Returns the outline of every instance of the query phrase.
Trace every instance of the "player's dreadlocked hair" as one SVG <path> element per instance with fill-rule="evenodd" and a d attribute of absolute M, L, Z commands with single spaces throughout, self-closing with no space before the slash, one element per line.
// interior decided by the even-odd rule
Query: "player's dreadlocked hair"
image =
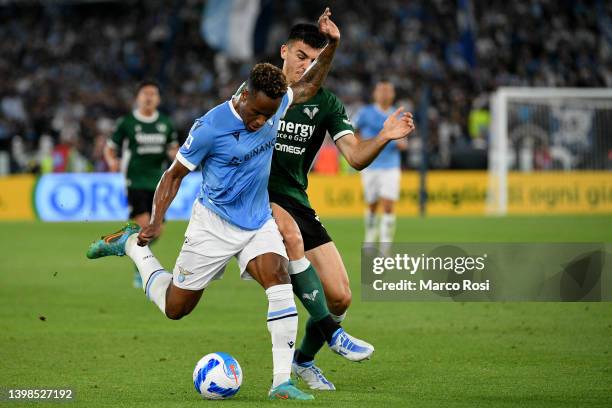
<path fill-rule="evenodd" d="M 327 43 L 327 38 L 319 30 L 317 25 L 304 23 L 300 23 L 293 26 L 290 30 L 289 36 L 287 42 L 288 43 L 292 41 L 300 40 L 311 47 L 317 49 L 321 49 L 325 47 Z"/>
<path fill-rule="evenodd" d="M 248 82 L 248 89 L 253 94 L 258 91 L 262 92 L 270 98 L 275 99 L 282 97 L 287 91 L 287 81 L 281 69 L 269 63 L 259 63 L 255 65 L 250 74 Z"/>

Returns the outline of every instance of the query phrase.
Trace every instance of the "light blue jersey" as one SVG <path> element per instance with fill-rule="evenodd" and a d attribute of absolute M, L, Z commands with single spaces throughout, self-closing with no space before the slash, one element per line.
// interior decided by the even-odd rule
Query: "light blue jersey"
<path fill-rule="evenodd" d="M 233 107 L 231 100 L 217 106 L 195 121 L 185 142 L 177 154 L 177 160 L 192 171 L 201 163 L 203 180 L 199 199 L 202 204 L 224 219 L 243 229 L 251 230 L 260 229 L 271 216 L 267 187 L 272 159 L 279 122 L 292 102 L 293 93 L 289 88 L 276 112 L 261 128 L 254 132 L 247 130 L 242 120 Z"/>
<path fill-rule="evenodd" d="M 382 130 L 384 122 L 393 112 L 395 108 L 390 108 L 387 112 L 383 112 L 380 108 L 373 104 L 364 106 L 357 114 L 357 117 L 355 122 L 355 126 L 359 131 L 362 138 L 365 139 L 373 138 Z M 400 151 L 398 150 L 396 141 L 392 139 L 368 167 L 368 169 L 382 169 L 399 168 L 401 164 Z"/>

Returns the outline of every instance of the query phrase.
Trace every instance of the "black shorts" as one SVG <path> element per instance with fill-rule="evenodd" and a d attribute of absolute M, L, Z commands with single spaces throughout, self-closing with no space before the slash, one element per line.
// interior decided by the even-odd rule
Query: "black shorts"
<path fill-rule="evenodd" d="M 132 219 L 137 216 L 144 213 L 152 213 L 153 200 L 155 191 L 153 190 L 137 189 L 133 189 L 127 188 L 127 197 L 129 212 L 129 218 Z"/>
<path fill-rule="evenodd" d="M 320 221 L 318 217 L 313 209 L 305 206 L 295 199 L 285 195 L 269 192 L 270 202 L 278 205 L 288 212 L 295 220 L 301 233 L 304 244 L 304 250 L 307 251 L 332 241 L 327 231 Z"/>

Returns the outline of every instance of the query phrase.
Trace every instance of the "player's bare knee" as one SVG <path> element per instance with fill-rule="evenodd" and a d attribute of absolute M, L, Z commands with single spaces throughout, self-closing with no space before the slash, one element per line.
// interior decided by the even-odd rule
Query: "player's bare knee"
<path fill-rule="evenodd" d="M 383 203 L 383 212 L 386 214 L 392 214 L 394 210 L 394 202 L 389 200 L 384 200 Z"/>

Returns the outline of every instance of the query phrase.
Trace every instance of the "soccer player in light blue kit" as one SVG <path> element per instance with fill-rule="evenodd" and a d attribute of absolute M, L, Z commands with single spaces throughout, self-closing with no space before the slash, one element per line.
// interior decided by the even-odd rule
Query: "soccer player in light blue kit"
<path fill-rule="evenodd" d="M 192 311 L 210 282 L 221 277 L 229 260 L 236 256 L 243 279 L 255 279 L 266 291 L 269 303 L 267 325 L 272 337 L 273 383 L 268 396 L 272 399 L 313 399 L 312 395 L 304 393 L 295 387 L 289 378 L 297 331 L 297 311 L 287 270 L 287 254 L 281 236 L 271 214 L 267 188 L 272 156 L 279 122 L 291 104 L 307 100 L 318 91 L 329 69 L 340 36 L 337 28 L 329 18 L 330 13 L 327 8 L 319 20 L 320 31 L 329 37 L 329 45 L 301 80 L 289 87 L 281 70 L 270 64 L 258 64 L 252 69 L 247 87 L 238 97 L 219 105 L 197 120 L 171 166 L 163 175 L 156 190 L 150 224 L 142 229 L 132 224 L 93 243 L 86 254 L 90 259 L 111 255 L 127 255 L 137 264 L 146 294 L 170 319 L 179 319 Z M 172 274 L 165 270 L 146 245 L 159 234 L 164 215 L 177 192 L 184 177 L 198 166 L 202 166 L 202 190 L 194 205 L 182 248 Z M 331 350 L 355 362 L 368 357 L 373 351 L 372 346 L 350 336 L 338 327 L 328 341 Z"/>
<path fill-rule="evenodd" d="M 369 244 L 379 240 L 381 244 L 381 250 L 387 251 L 393 239 L 395 224 L 394 204 L 399 198 L 401 171 L 401 165 L 400 150 L 407 150 L 407 139 L 399 139 L 389 142 L 381 152 L 367 168 L 361 171 L 361 175 L 365 199 L 368 205 L 365 216 L 365 236 L 364 241 Z M 394 111 L 393 104 L 395 96 L 394 86 L 391 82 L 384 80 L 377 82 L 373 94 L 374 103 L 363 107 L 356 115 L 355 126 L 359 136 L 364 139 L 376 137 L 383 127 L 385 121 Z M 376 215 L 380 203 L 383 213 L 378 226 Z"/>

